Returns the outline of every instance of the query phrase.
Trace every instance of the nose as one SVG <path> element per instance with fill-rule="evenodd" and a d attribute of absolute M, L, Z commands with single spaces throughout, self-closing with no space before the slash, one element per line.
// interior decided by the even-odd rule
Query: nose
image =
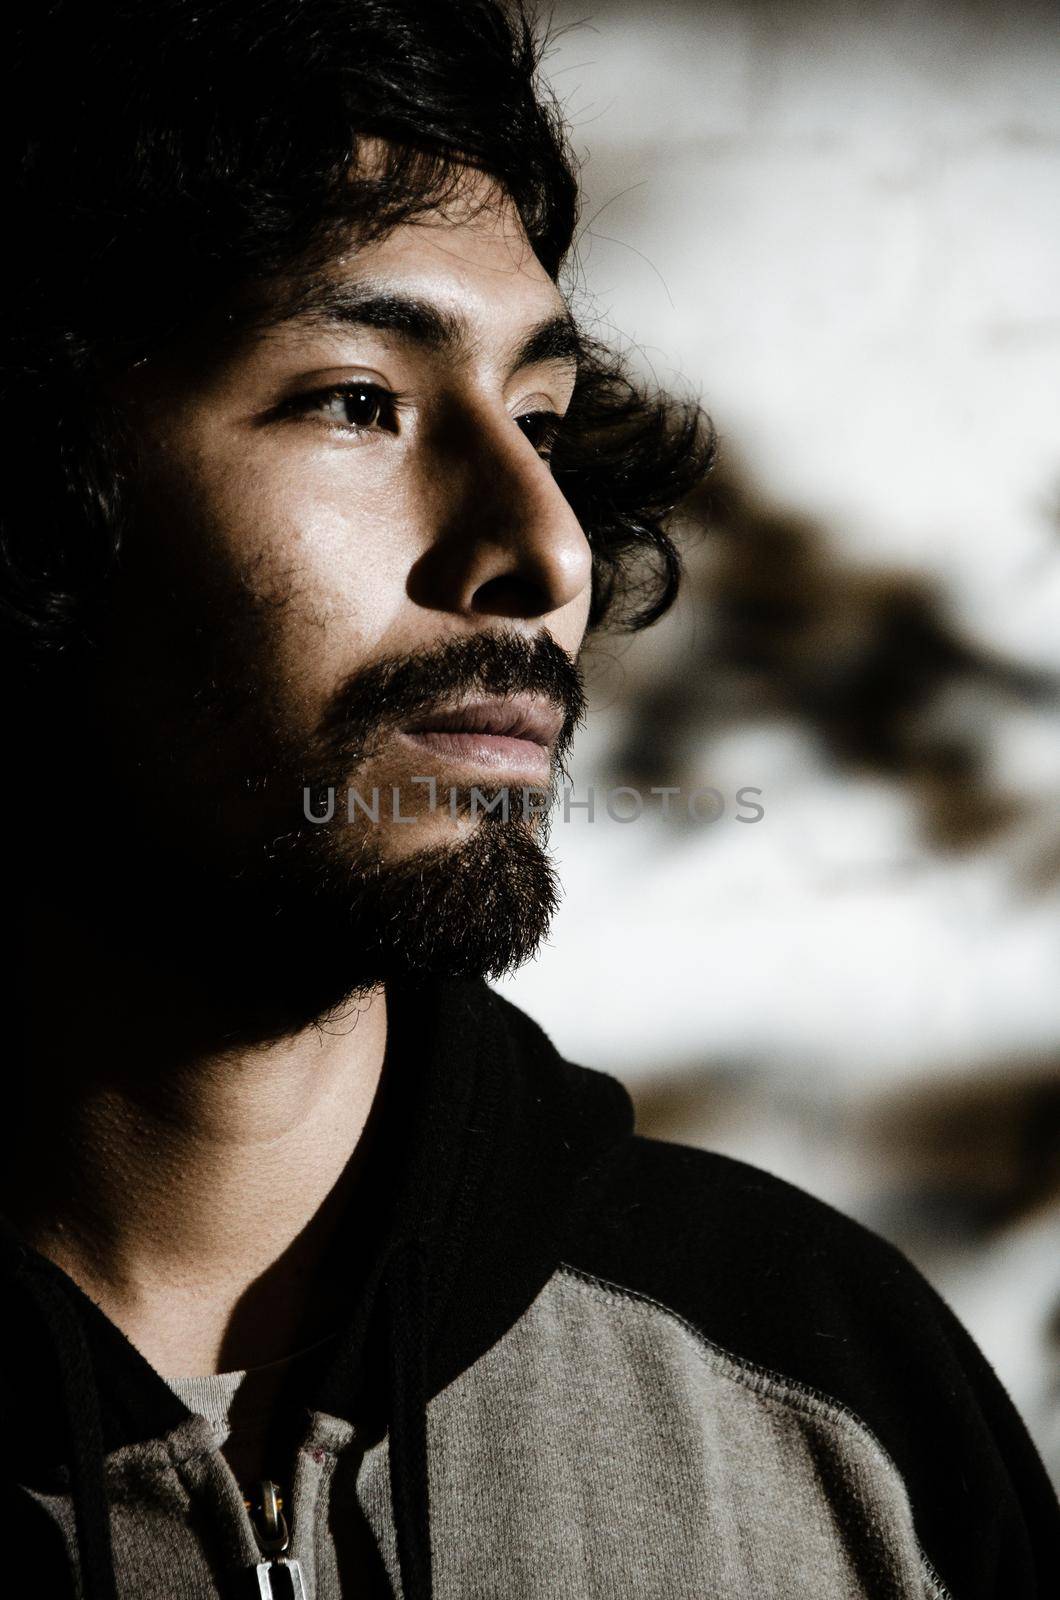
<path fill-rule="evenodd" d="M 433 538 L 410 575 L 409 593 L 419 603 L 466 616 L 541 617 L 581 603 L 587 615 L 592 575 L 591 553 L 586 535 L 546 464 L 508 415 L 492 418 L 468 418 L 439 442 L 430 469 L 429 499 Z"/>

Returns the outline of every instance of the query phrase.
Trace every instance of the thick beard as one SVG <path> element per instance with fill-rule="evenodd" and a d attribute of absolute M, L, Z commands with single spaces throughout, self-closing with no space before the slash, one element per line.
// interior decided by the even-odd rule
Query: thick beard
<path fill-rule="evenodd" d="M 175 1052 L 194 1041 L 225 1049 L 265 1043 L 335 1019 L 354 1001 L 382 984 L 403 979 L 497 977 L 530 959 L 545 936 L 559 901 L 557 873 L 546 849 L 547 819 L 482 814 L 467 835 L 390 860 L 363 838 L 354 848 L 340 829 L 308 825 L 274 841 L 254 867 L 227 874 L 199 855 L 167 850 L 154 840 L 125 833 L 116 841 L 95 830 L 94 849 L 71 874 L 43 875 L 37 886 L 55 903 L 71 902 L 86 912 L 93 940 L 152 970 L 172 973 L 176 1008 L 167 1025 Z"/>
<path fill-rule="evenodd" d="M 302 995 L 301 1009 L 317 1016 L 333 1014 L 353 997 L 389 980 L 414 977 L 496 978 L 530 960 L 544 938 L 559 903 L 558 875 L 545 847 L 545 821 L 482 815 L 470 834 L 456 843 L 432 845 L 393 862 L 369 849 L 360 852 L 354 872 L 348 854 L 331 827 L 298 834 L 293 851 L 279 851 L 270 865 L 268 893 L 273 905 L 272 928 L 287 993 Z"/>
<path fill-rule="evenodd" d="M 356 772 L 377 731 L 456 688 L 545 692 L 568 709 L 568 726 L 556 752 L 558 768 L 582 703 L 576 669 L 552 641 L 483 636 L 359 673 L 338 697 L 335 727 L 308 748 L 288 747 L 279 733 L 251 717 L 268 708 L 253 674 L 247 679 L 245 723 L 233 698 L 232 725 L 258 731 L 246 744 L 264 753 L 253 774 L 216 763 L 223 776 L 210 783 L 211 756 L 227 753 L 220 718 L 211 714 L 202 730 L 177 715 L 163 719 L 134 704 L 133 735 L 157 730 L 137 774 L 104 735 L 82 730 L 81 770 L 96 772 L 98 782 L 84 795 L 74 849 L 43 853 L 41 887 L 57 906 L 73 900 L 82 907 L 93 935 L 144 965 L 168 968 L 186 999 L 187 1029 L 208 1030 L 217 1045 L 246 1044 L 286 1036 L 336 1015 L 352 999 L 394 979 L 496 977 L 528 961 L 544 938 L 558 904 L 557 874 L 547 852 L 547 809 L 541 789 L 529 818 L 514 804 L 508 817 L 485 809 L 451 840 L 395 857 L 367 827 L 314 823 L 302 811 L 303 790 Z M 146 803 L 113 805 L 108 796 L 145 795 Z M 226 800 L 230 803 L 225 827 L 216 826 Z"/>
<path fill-rule="evenodd" d="M 529 815 L 519 802 L 520 790 L 510 790 L 508 814 L 481 809 L 461 837 L 394 858 L 378 835 L 337 815 L 326 825 L 310 822 L 304 813 L 251 855 L 238 878 L 236 902 L 223 919 L 244 921 L 248 947 L 261 943 L 259 930 L 267 929 L 268 945 L 247 974 L 246 1009 L 266 993 L 287 998 L 296 1025 L 335 1014 L 352 998 L 396 978 L 496 978 L 531 959 L 546 935 L 560 900 L 557 873 L 547 852 L 548 820 L 575 725 L 584 711 L 584 693 L 574 664 L 547 635 L 529 642 L 515 633 L 476 636 L 358 672 L 335 697 L 331 717 L 309 749 L 285 750 L 275 761 L 262 790 L 278 795 L 322 794 L 341 774 L 358 773 L 381 731 L 447 693 L 537 691 L 565 709 L 565 725 L 556 747 L 549 789 L 536 789 Z M 486 807 L 501 792 L 485 783 L 477 792 Z M 231 996 L 233 974 L 228 970 L 223 981 Z"/>

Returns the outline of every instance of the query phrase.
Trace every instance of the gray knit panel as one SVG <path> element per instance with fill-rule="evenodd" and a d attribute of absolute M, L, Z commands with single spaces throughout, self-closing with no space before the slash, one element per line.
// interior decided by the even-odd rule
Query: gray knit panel
<path fill-rule="evenodd" d="M 666 1309 L 579 1274 L 561 1269 L 506 1336 L 430 1403 L 431 1527 L 436 1600 L 940 1600 L 944 1593 L 920 1555 L 904 1486 L 893 1464 L 867 1429 L 840 1407 L 778 1377 L 757 1372 L 706 1342 Z M 141 1600 L 220 1600 L 223 1577 L 257 1559 L 238 1490 L 205 1422 L 195 1421 L 164 1441 L 120 1451 L 107 1465 L 120 1593 Z M 311 1600 L 367 1600 L 399 1589 L 385 1440 L 366 1449 L 349 1425 L 317 1415 L 297 1459 L 291 1491 L 293 1554 L 303 1565 Z M 70 1536 L 69 1502 L 58 1495 L 41 1498 Z"/>
<path fill-rule="evenodd" d="M 838 1406 L 777 1378 L 754 1372 L 704 1341 L 667 1310 L 578 1274 L 560 1271 L 507 1336 L 433 1402 L 429 1412 L 433 1550 L 438 1600 L 547 1600 L 558 1595 L 587 1600 L 937 1600 L 945 1593 L 921 1558 L 906 1494 L 897 1470 L 867 1429 Z M 394 1575 L 385 1445 L 368 1454 L 361 1474 L 360 1495 Z"/>

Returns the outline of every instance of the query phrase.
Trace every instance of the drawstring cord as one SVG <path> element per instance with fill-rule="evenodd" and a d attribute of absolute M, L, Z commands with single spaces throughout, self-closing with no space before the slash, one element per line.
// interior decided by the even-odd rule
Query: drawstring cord
<path fill-rule="evenodd" d="M 17 1274 L 22 1287 L 35 1304 L 54 1356 L 68 1428 L 70 1452 L 70 1486 L 84 1600 L 119 1600 L 112 1551 L 109 1509 L 105 1483 L 102 1429 L 97 1386 L 87 1342 L 76 1311 L 61 1287 L 23 1267 Z"/>
<path fill-rule="evenodd" d="M 422 1248 L 414 1243 L 394 1252 L 386 1278 L 390 1396 L 389 1450 L 390 1487 L 403 1600 L 432 1600 L 432 1577 L 427 1430 L 426 1313 L 426 1285 Z"/>

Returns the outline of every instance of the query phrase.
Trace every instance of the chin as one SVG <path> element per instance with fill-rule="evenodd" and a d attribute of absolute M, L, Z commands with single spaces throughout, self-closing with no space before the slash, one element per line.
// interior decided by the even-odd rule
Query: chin
<path fill-rule="evenodd" d="M 348 1001 L 396 978 L 498 978 L 531 960 L 546 935 L 559 902 L 558 874 L 546 849 L 545 823 L 427 814 L 422 822 L 366 832 L 341 826 L 304 828 L 273 842 L 254 864 L 236 874 L 200 872 L 157 901 L 151 928 L 134 918 L 141 949 L 146 936 L 180 963 L 229 1042 L 249 1042 L 290 1035 L 339 1012 Z"/>
<path fill-rule="evenodd" d="M 396 821 L 391 818 L 362 831 L 360 839 L 352 845 L 338 844 L 339 852 L 344 851 L 351 864 L 362 863 L 367 851 L 381 867 L 397 867 L 403 863 L 422 861 L 425 865 L 435 856 L 441 859 L 469 844 L 484 826 L 482 820 L 459 814 L 454 818 L 442 810 L 418 812 L 408 820 Z"/>

